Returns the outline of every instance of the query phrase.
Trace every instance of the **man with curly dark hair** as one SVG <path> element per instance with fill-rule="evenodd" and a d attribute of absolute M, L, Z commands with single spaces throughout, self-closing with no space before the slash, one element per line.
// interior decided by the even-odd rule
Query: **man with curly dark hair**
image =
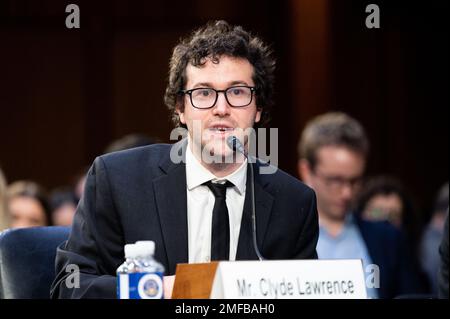
<path fill-rule="evenodd" d="M 200 68 L 204 67 L 207 62 L 218 64 L 221 57 L 230 57 L 243 59 L 248 61 L 253 68 L 252 80 L 255 85 L 255 93 L 256 104 L 261 114 L 261 124 L 267 124 L 269 117 L 269 109 L 273 104 L 273 95 L 275 60 L 272 56 L 272 51 L 258 38 L 245 31 L 239 26 L 232 26 L 224 21 L 218 21 L 209 24 L 192 33 L 192 35 L 184 39 L 175 47 L 170 61 L 169 78 L 169 82 L 165 94 L 165 102 L 172 114 L 172 118 L 175 125 L 184 125 L 180 122 L 178 110 L 184 112 L 184 102 L 183 95 L 178 94 L 186 87 L 188 66 Z"/>
<path fill-rule="evenodd" d="M 124 259 L 124 245 L 140 240 L 153 240 L 156 245 L 155 258 L 164 265 L 167 275 L 174 275 L 177 263 L 200 263 L 215 260 L 245 260 L 262 258 L 275 259 L 298 259 L 317 258 L 316 247 L 318 232 L 316 201 L 314 192 L 295 178 L 275 168 L 268 174 L 261 173 L 260 168 L 269 166 L 254 158 L 247 158 L 229 147 L 226 142 L 229 137 L 236 136 L 242 141 L 243 148 L 249 150 L 244 132 L 265 121 L 273 101 L 273 77 L 275 62 L 268 47 L 259 39 L 237 26 L 232 26 L 223 21 L 217 21 L 195 31 L 175 47 L 170 63 L 169 81 L 166 91 L 165 100 L 176 126 L 187 128 L 187 137 L 172 145 L 158 144 L 104 155 L 96 159 L 88 174 L 84 195 L 77 210 L 70 239 L 59 248 L 57 256 L 57 275 L 52 288 L 52 297 L 71 298 L 90 297 L 114 298 L 116 289 L 115 271 Z M 65 281 L 70 274 L 64 269 L 71 264 L 79 265 L 81 274 L 80 288 L 69 288 Z M 252 227 L 252 184 L 254 188 L 257 233 L 255 245 Z M 255 172 L 253 182 L 250 177 L 251 170 Z M 181 162 L 176 158 L 181 152 Z"/>

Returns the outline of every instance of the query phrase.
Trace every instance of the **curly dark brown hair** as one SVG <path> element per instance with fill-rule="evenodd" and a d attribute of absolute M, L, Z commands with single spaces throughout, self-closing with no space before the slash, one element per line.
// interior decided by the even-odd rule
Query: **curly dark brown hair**
<path fill-rule="evenodd" d="M 218 63 L 221 56 L 226 56 L 247 59 L 254 68 L 253 80 L 256 88 L 256 104 L 258 109 L 262 111 L 261 120 L 259 125 L 263 125 L 267 123 L 269 118 L 269 109 L 273 104 L 273 96 L 275 61 L 272 51 L 269 47 L 263 43 L 261 39 L 252 35 L 239 26 L 233 26 L 224 21 L 213 21 L 193 32 L 189 37 L 182 39 L 178 45 L 174 48 L 169 67 L 169 77 L 164 99 L 165 103 L 171 112 L 173 122 L 177 126 L 182 126 L 176 111 L 177 105 L 184 112 L 184 105 L 182 96 L 178 93 L 184 89 L 187 81 L 186 76 L 186 67 L 190 64 L 197 67 L 204 65 L 206 62 L 206 58 L 210 58 L 213 63 Z"/>

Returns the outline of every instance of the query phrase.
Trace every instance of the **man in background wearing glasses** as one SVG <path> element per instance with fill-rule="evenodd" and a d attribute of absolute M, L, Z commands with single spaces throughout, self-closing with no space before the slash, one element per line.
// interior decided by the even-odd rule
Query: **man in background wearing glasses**
<path fill-rule="evenodd" d="M 364 221 L 350 211 L 352 203 L 360 187 L 365 169 L 369 148 L 369 143 L 364 130 L 360 123 L 346 114 L 338 112 L 333 112 L 321 115 L 309 121 L 302 133 L 298 147 L 299 155 L 298 170 L 302 180 L 316 191 L 319 217 L 320 232 L 317 250 L 319 259 L 362 259 L 363 265 L 366 272 L 366 287 L 369 298 L 391 298 L 414 293 L 420 293 L 418 279 L 411 259 L 407 254 L 407 249 L 403 246 L 400 234 L 394 227 L 386 223 Z"/>
<path fill-rule="evenodd" d="M 223 21 L 218 21 L 198 30 L 175 47 L 170 62 L 169 81 L 164 98 L 176 126 L 187 128 L 188 137 L 173 145 L 159 144 L 105 155 L 96 159 L 88 175 L 85 191 L 75 217 L 71 235 L 67 243 L 59 248 L 57 255 L 57 275 L 52 288 L 52 296 L 63 298 L 114 298 L 116 294 L 115 270 L 124 260 L 123 245 L 140 240 L 152 240 L 156 243 L 155 258 L 165 266 L 166 275 L 174 275 L 177 263 L 202 263 L 214 260 L 251 260 L 259 257 L 253 244 L 250 171 L 246 156 L 236 154 L 225 142 L 232 135 L 241 139 L 244 149 L 248 148 L 248 139 L 242 138 L 241 133 L 267 119 L 267 108 L 272 104 L 274 61 L 266 45 L 240 27 L 233 27 Z M 317 258 L 316 249 L 318 230 L 316 199 L 314 192 L 295 178 L 277 169 L 271 174 L 260 174 L 260 168 L 265 165 L 259 161 L 254 161 L 254 186 L 257 234 L 257 246 L 266 259 L 300 259 Z M 69 264 L 79 265 L 81 273 L 81 288 L 68 288 L 65 282 L 68 274 L 65 270 Z M 173 160 L 181 152 L 183 161 Z"/>

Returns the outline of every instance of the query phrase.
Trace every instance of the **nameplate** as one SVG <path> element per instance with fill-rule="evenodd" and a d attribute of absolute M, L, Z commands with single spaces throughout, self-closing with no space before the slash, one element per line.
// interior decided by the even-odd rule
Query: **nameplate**
<path fill-rule="evenodd" d="M 219 262 L 211 291 L 210 298 L 215 299 L 335 299 L 367 299 L 365 284 L 365 279 L 361 260 L 357 259 L 345 260 L 287 260 Z"/>

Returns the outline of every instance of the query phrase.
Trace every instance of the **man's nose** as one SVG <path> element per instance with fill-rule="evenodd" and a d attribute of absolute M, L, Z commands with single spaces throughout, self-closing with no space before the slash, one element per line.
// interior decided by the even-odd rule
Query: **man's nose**
<path fill-rule="evenodd" d="M 224 116 L 229 114 L 231 106 L 229 104 L 225 96 L 225 93 L 221 92 L 219 93 L 218 94 L 217 101 L 213 108 L 213 114 L 220 116 Z"/>
<path fill-rule="evenodd" d="M 345 183 L 342 187 L 341 192 L 342 197 L 348 200 L 352 199 L 352 198 L 354 194 L 354 190 L 353 185 L 352 185 L 349 183 Z"/>

